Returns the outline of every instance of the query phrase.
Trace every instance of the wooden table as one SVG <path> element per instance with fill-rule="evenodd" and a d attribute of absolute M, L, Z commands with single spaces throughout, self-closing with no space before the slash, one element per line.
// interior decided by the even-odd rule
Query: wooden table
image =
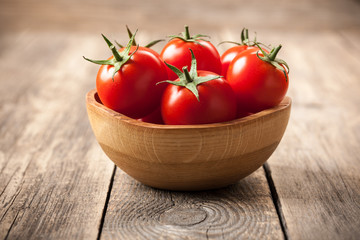
<path fill-rule="evenodd" d="M 347 0 L 285 2 L 274 6 L 275 1 L 186 1 L 176 5 L 163 0 L 130 2 L 110 0 L 102 2 L 86 1 L 2 0 L 0 4 L 0 227 L 0 239 L 360 239 L 360 231 L 360 6 L 359 2 Z M 289 96 L 293 99 L 291 118 L 285 135 L 278 148 L 265 165 L 250 176 L 227 188 L 201 192 L 174 192 L 157 190 L 140 184 L 115 167 L 98 146 L 89 124 L 85 107 L 85 93 L 95 87 L 96 66 L 84 61 L 81 56 L 100 58 L 109 57 L 109 52 L 100 36 L 100 32 L 126 43 L 125 23 L 133 28 L 140 27 L 138 42 L 144 43 L 151 39 L 179 32 L 185 23 L 190 25 L 192 33 L 210 34 L 215 45 L 223 40 L 238 40 L 242 27 L 249 27 L 251 35 L 256 29 L 259 40 L 274 44 L 283 43 L 281 58 L 286 59 L 291 67 Z M 222 52 L 231 45 L 223 45 L 218 49 Z"/>

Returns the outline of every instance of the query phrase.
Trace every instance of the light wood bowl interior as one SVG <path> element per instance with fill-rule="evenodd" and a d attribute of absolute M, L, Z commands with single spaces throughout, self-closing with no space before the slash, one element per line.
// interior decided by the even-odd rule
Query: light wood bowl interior
<path fill-rule="evenodd" d="M 223 123 L 196 125 L 160 125 L 141 122 L 118 113 L 104 106 L 97 97 L 96 90 L 91 90 L 86 97 L 87 111 L 92 128 L 97 140 L 105 153 L 117 166 L 135 179 L 146 185 L 161 189 L 176 190 L 202 190 L 220 188 L 234 183 L 250 174 L 260 167 L 267 160 L 277 147 L 285 131 L 289 119 L 291 106 L 291 100 L 288 96 L 277 106 L 243 118 Z"/>

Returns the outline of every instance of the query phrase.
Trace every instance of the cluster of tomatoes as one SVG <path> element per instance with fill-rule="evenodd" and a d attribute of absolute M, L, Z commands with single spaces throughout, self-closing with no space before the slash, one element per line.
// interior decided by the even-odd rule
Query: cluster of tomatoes
<path fill-rule="evenodd" d="M 152 43 L 144 47 L 135 44 L 135 35 L 128 29 L 130 40 L 125 48 L 119 44 L 119 50 L 104 36 L 103 36 L 113 54 L 108 60 L 98 60 L 84 59 L 101 65 L 96 78 L 96 86 L 99 98 L 106 107 L 132 118 L 147 122 L 161 124 L 203 124 L 229 121 L 252 114 L 277 105 L 283 100 L 288 88 L 288 66 L 285 61 L 276 58 L 281 46 L 276 47 L 269 51 L 261 46 L 256 40 L 250 41 L 248 37 L 248 32 L 245 28 L 241 34 L 241 43 L 225 51 L 221 56 L 205 35 L 198 34 L 193 36 L 189 35 L 189 28 L 185 25 L 185 31 L 180 35 L 174 35 L 164 47 L 160 54 L 149 48 Z"/>

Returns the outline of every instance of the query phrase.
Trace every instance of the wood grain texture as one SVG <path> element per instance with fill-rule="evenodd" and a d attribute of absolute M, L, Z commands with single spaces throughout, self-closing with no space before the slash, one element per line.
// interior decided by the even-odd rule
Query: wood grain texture
<path fill-rule="evenodd" d="M 116 239 L 283 239 L 283 235 L 264 174 L 263 169 L 259 169 L 252 175 L 236 184 L 226 188 L 218 190 L 197 192 L 172 192 L 159 190 L 142 185 L 117 168 L 115 179 L 101 236 L 101 240 Z"/>
<path fill-rule="evenodd" d="M 50 33 L 39 35 L 28 33 L 11 34 L 1 38 L 2 51 L 0 57 L 1 84 L 0 93 L 0 233 L 0 239 L 96 239 L 113 169 L 113 165 L 105 156 L 98 147 L 88 122 L 82 92 L 93 84 L 87 83 L 88 66 L 84 64 L 83 68 L 78 68 L 82 61 L 79 55 L 90 43 L 86 38 L 76 37 L 68 39 L 69 35 L 54 34 Z M 19 64 L 19 56 L 13 52 L 21 53 L 21 64 Z M 77 41 L 82 42 L 82 46 L 73 43 Z"/>
<path fill-rule="evenodd" d="M 169 190 L 181 190 L 185 191 L 214 189 L 232 184 L 254 172 L 267 160 L 276 148 L 282 137 L 286 128 L 290 114 L 291 100 L 288 96 L 278 105 L 274 107 L 243 118 L 234 120 L 229 122 L 197 125 L 164 125 L 145 123 L 128 117 L 112 110 L 102 105 L 95 89 L 88 92 L 86 100 L 89 119 L 96 138 L 104 151 L 113 162 L 124 171 L 137 180 L 149 186 Z"/>
<path fill-rule="evenodd" d="M 359 239 L 360 233 L 360 132 L 360 61 L 357 56 L 360 49 L 357 43 L 360 38 L 360 31 L 339 33 L 327 32 L 312 34 L 312 38 L 304 39 L 300 35 L 286 36 L 291 53 L 286 56 L 292 67 L 291 89 L 289 93 L 294 99 L 291 119 L 282 143 L 269 162 L 269 166 L 286 224 L 287 232 L 291 239 Z"/>

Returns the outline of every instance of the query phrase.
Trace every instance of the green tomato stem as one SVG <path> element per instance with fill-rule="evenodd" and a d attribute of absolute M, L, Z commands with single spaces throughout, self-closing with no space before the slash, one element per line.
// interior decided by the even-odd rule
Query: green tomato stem
<path fill-rule="evenodd" d="M 186 36 L 184 36 L 186 40 L 189 40 L 191 38 L 189 30 L 189 26 L 185 25 L 185 30 L 184 35 Z"/>
<path fill-rule="evenodd" d="M 275 60 L 278 53 L 282 47 L 281 43 L 278 47 L 274 48 L 268 56 L 268 58 L 272 61 L 274 61 Z"/>
<path fill-rule="evenodd" d="M 127 28 L 128 35 L 130 39 L 132 38 L 133 34 L 127 25 L 126 26 L 126 30 Z M 137 46 L 137 44 L 135 40 L 135 39 L 134 37 L 132 44 L 132 46 Z"/>
<path fill-rule="evenodd" d="M 118 61 L 122 61 L 123 59 L 120 55 L 119 53 L 113 44 L 102 34 L 102 36 L 110 49 L 112 51 L 114 58 Z"/>
<path fill-rule="evenodd" d="M 188 83 L 193 82 L 193 78 L 191 77 L 189 72 L 187 66 L 185 66 L 182 68 L 185 76 L 185 78 Z"/>
<path fill-rule="evenodd" d="M 238 45 L 243 45 L 250 46 L 249 43 L 249 37 L 248 30 L 247 28 L 243 28 L 243 29 L 241 33 L 241 44 Z"/>
<path fill-rule="evenodd" d="M 112 52 L 114 57 L 116 60 L 116 61 L 120 61 L 119 62 L 123 60 L 123 58 L 122 58 L 114 45 L 113 44 L 110 48 Z"/>

